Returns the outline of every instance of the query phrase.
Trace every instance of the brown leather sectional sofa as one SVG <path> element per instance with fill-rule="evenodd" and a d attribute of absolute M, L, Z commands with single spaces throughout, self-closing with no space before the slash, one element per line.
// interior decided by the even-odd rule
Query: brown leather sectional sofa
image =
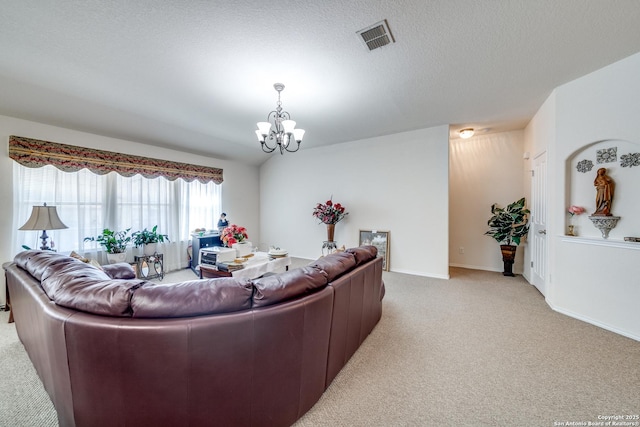
<path fill-rule="evenodd" d="M 60 426 L 287 426 L 293 423 L 312 407 L 381 318 L 384 285 L 382 279 L 382 258 L 376 258 L 375 246 L 363 246 L 327 256 L 298 269 L 254 280 L 227 278 L 196 280 L 171 284 L 157 284 L 135 279 L 128 265 L 107 268 L 103 271 L 70 257 L 47 251 L 26 251 L 18 254 L 6 272 L 17 331 L 56 409 Z"/>

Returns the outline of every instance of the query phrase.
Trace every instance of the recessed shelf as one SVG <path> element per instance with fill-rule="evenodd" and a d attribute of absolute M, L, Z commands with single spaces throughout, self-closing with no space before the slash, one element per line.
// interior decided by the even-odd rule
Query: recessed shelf
<path fill-rule="evenodd" d="M 609 239 L 604 239 L 592 237 L 584 237 L 574 236 L 560 235 L 561 241 L 569 243 L 589 245 L 612 247 L 636 250 L 640 250 L 640 243 L 636 242 L 628 242 L 623 240 Z"/>

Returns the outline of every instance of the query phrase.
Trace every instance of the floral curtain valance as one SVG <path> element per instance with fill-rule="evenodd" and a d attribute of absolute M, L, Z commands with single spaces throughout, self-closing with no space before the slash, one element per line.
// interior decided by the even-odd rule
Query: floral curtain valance
<path fill-rule="evenodd" d="M 61 170 L 69 172 L 78 171 L 85 168 L 97 174 L 103 175 L 113 171 L 127 177 L 139 174 L 147 178 L 154 178 L 162 176 L 169 180 L 180 178 L 188 182 L 196 180 L 206 184 L 211 181 L 218 184 L 223 183 L 223 169 L 209 167 L 124 154 L 51 142 L 16 136 L 9 136 L 9 157 L 24 166 L 29 167 L 40 167 L 51 164 Z"/>

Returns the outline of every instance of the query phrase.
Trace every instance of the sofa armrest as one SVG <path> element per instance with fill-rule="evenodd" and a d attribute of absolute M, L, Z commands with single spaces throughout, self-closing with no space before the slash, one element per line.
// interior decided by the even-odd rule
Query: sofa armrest
<path fill-rule="evenodd" d="M 135 271 L 131 265 L 125 262 L 121 262 L 123 263 L 119 263 L 104 265 L 102 267 L 103 271 L 112 279 L 132 279 L 136 278 Z"/>

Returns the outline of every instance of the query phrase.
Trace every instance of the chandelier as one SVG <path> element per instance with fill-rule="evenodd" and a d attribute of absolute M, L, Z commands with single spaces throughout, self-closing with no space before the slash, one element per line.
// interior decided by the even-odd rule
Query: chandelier
<path fill-rule="evenodd" d="M 280 95 L 285 86 L 281 83 L 275 83 L 274 87 L 278 94 L 277 108 L 269 113 L 267 118 L 268 122 L 257 122 L 258 130 L 255 131 L 263 151 L 267 153 L 271 153 L 279 148 L 281 155 L 285 151 L 294 152 L 299 149 L 305 131 L 302 129 L 295 129 L 296 122 L 290 119 L 289 113 L 283 110 L 281 106 Z M 293 148 L 292 140 L 298 144 Z M 273 145 L 270 146 L 267 140 L 272 141 Z"/>

